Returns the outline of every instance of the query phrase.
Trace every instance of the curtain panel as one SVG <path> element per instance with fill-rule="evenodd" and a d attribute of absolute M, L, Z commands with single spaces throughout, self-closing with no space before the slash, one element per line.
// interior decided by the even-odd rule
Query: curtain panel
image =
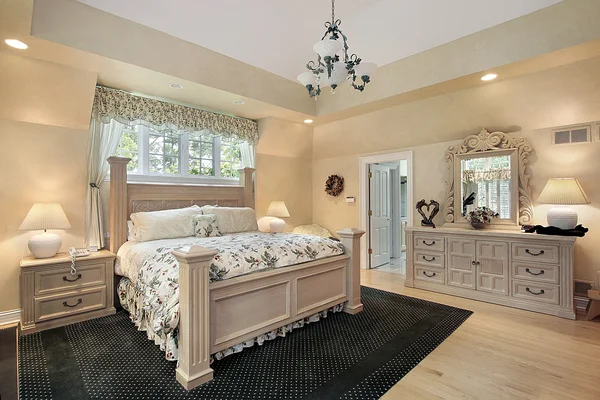
<path fill-rule="evenodd" d="M 96 87 L 95 95 L 92 112 L 92 118 L 105 123 L 115 120 L 126 125 L 132 125 L 139 124 L 146 125 L 160 131 L 167 129 L 182 131 L 202 131 L 214 135 L 237 138 L 247 141 L 252 144 L 256 144 L 259 138 L 257 122 L 251 120 L 219 114 L 207 111 L 138 96 L 119 90 L 103 87 Z"/>
<path fill-rule="evenodd" d="M 92 118 L 90 129 L 90 136 L 88 144 L 88 180 L 89 184 L 87 188 L 85 210 L 85 247 L 96 246 L 99 248 L 104 248 L 104 232 L 100 189 L 108 173 L 109 167 L 107 158 L 115 154 L 125 125 L 113 120 L 108 125 Z"/>
<path fill-rule="evenodd" d="M 462 179 L 464 183 L 477 182 L 487 181 L 510 180 L 511 178 L 511 169 L 489 169 L 487 170 L 462 170 Z"/>

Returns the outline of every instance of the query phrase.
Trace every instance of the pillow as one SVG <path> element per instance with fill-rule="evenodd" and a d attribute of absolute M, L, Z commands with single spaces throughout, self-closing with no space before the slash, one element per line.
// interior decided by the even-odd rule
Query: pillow
<path fill-rule="evenodd" d="M 128 241 L 140 241 L 139 237 L 139 233 L 133 222 L 129 219 L 127 222 L 128 233 L 127 238 Z"/>
<path fill-rule="evenodd" d="M 201 213 L 199 206 L 195 205 L 187 208 L 147 212 L 140 212 L 131 214 L 131 219 L 138 231 L 138 240 L 143 242 L 151 240 L 194 236 L 194 223 L 192 219 L 193 216 Z"/>
<path fill-rule="evenodd" d="M 222 236 L 218 224 L 217 217 L 213 214 L 207 214 L 203 215 L 199 214 L 194 216 L 193 218 L 195 230 L 195 237 L 211 237 Z"/>
<path fill-rule="evenodd" d="M 203 214 L 213 214 L 216 216 L 220 232 L 223 234 L 232 233 L 252 231 L 258 231 L 258 226 L 255 212 L 252 208 L 244 207 L 218 207 L 204 206 L 202 209 Z"/>

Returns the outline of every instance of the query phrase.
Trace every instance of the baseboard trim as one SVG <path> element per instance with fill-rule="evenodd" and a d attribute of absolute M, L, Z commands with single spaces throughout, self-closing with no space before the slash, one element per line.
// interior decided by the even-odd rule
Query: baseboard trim
<path fill-rule="evenodd" d="M 20 309 L 14 309 L 16 310 L 12 310 L 1 312 L 0 313 L 0 326 L 3 325 L 12 324 L 20 321 L 20 317 L 21 311 Z"/>

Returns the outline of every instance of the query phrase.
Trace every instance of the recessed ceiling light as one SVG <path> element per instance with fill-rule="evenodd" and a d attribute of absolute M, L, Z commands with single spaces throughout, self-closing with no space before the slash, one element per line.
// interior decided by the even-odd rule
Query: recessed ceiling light
<path fill-rule="evenodd" d="M 233 101 L 233 104 L 237 105 L 241 105 L 245 104 L 245 101 L 243 100 L 237 100 Z"/>
<path fill-rule="evenodd" d="M 169 86 L 174 89 L 183 89 L 184 87 L 184 85 L 183 84 L 175 83 L 170 83 Z"/>
<path fill-rule="evenodd" d="M 306 119 L 305 118 L 304 123 L 309 124 L 313 123 L 313 120 L 311 119 Z"/>
<path fill-rule="evenodd" d="M 20 41 L 15 39 L 6 39 L 5 42 L 8 45 L 14 48 L 23 50 L 28 48 L 28 45 L 23 42 Z"/>
<path fill-rule="evenodd" d="M 490 81 L 496 79 L 498 75 L 493 73 L 492 73 L 484 75 L 481 79 L 483 81 Z"/>

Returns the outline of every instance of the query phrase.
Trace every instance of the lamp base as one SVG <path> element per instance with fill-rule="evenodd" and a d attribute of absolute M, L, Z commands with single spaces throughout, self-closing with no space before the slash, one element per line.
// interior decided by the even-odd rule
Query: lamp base
<path fill-rule="evenodd" d="M 567 230 L 575 228 L 578 222 L 578 217 L 577 213 L 574 209 L 567 207 L 552 207 L 547 214 L 547 221 L 550 226 L 557 227 L 564 230 Z"/>
<path fill-rule="evenodd" d="M 43 258 L 49 258 L 55 256 L 60 248 L 62 244 L 62 240 L 60 236 L 56 234 L 52 233 L 44 232 L 45 233 L 38 234 L 31 237 L 28 243 L 28 247 L 33 256 L 38 259 Z"/>
<path fill-rule="evenodd" d="M 273 233 L 280 233 L 284 231 L 285 225 L 285 221 L 279 218 L 272 218 L 270 222 L 270 231 Z"/>

